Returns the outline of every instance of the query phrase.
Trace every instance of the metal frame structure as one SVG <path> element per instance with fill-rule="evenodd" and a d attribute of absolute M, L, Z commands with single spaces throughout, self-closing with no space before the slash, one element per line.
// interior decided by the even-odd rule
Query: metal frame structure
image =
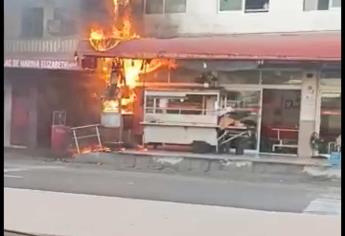
<path fill-rule="evenodd" d="M 103 146 L 101 141 L 99 129 L 100 124 L 94 124 L 92 125 L 83 126 L 75 127 L 71 128 L 72 131 L 75 144 L 78 154 L 82 153 L 80 151 L 80 149 L 79 140 L 93 138 L 97 137 L 98 144 L 100 148 Z M 86 129 L 88 128 L 95 128 L 95 130 L 96 134 L 88 135 L 79 136 L 77 135 L 77 131 L 82 129 Z"/>

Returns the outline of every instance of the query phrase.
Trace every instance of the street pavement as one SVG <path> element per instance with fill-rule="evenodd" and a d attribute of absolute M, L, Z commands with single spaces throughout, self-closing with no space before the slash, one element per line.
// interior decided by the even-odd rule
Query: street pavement
<path fill-rule="evenodd" d="M 100 235 L 104 236 L 161 235 L 196 235 L 200 236 L 213 234 L 242 236 L 299 235 L 319 236 L 324 235 L 340 236 L 340 182 L 310 180 L 295 178 L 284 178 L 284 176 L 267 176 L 259 175 L 254 179 L 235 179 L 200 176 L 183 176 L 172 174 L 117 171 L 102 165 L 92 165 L 38 160 L 5 158 L 4 176 L 5 196 L 5 229 L 38 235 L 75 236 Z"/>
<path fill-rule="evenodd" d="M 28 236 L 26 234 L 22 234 L 9 232 L 4 232 L 4 236 Z"/>
<path fill-rule="evenodd" d="M 294 212 L 300 213 L 306 210 L 311 213 L 315 210 L 327 214 L 339 214 L 340 194 L 340 184 L 329 181 L 309 182 L 298 179 L 287 179 L 267 176 L 263 178 L 259 174 L 256 179 L 247 180 L 235 179 L 223 179 L 207 177 L 196 177 L 167 174 L 118 171 L 95 165 L 81 165 L 71 163 L 18 160 L 5 159 L 4 182 L 4 187 L 42 190 L 59 192 L 105 196 L 112 196 L 130 198 L 199 204 L 224 206 L 271 211 Z"/>
<path fill-rule="evenodd" d="M 4 236 L 54 236 L 52 235 L 48 235 L 38 234 L 40 235 L 34 234 L 25 233 L 19 232 L 9 231 L 5 231 L 4 234 Z"/>
<path fill-rule="evenodd" d="M 4 222 L 5 228 L 18 231 L 36 234 L 86 236 L 93 236 L 97 235 L 108 236 L 120 235 L 125 236 L 141 235 L 160 236 L 173 236 L 177 235 L 184 236 L 207 236 L 215 234 L 220 235 L 253 236 L 288 236 L 292 235 L 315 236 L 322 236 L 327 235 L 340 236 L 340 216 L 272 212 L 225 207 L 156 201 L 78 194 L 21 189 L 5 188 L 5 206 L 4 211 L 5 217 Z"/>
<path fill-rule="evenodd" d="M 4 236 L 29 236 L 26 234 L 18 233 L 8 232 L 4 232 Z"/>

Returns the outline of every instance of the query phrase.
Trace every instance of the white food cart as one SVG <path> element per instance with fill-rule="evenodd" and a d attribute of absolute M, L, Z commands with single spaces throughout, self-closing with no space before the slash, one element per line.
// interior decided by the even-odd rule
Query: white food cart
<path fill-rule="evenodd" d="M 144 114 L 144 118 L 142 123 L 144 130 L 143 140 L 144 144 L 176 144 L 189 145 L 196 141 L 200 141 L 205 142 L 218 149 L 217 133 L 218 121 L 218 112 L 224 105 L 224 101 L 221 89 L 148 89 L 145 91 Z"/>

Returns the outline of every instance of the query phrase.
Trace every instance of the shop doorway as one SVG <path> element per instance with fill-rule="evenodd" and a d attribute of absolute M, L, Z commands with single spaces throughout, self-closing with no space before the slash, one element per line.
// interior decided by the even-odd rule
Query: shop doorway
<path fill-rule="evenodd" d="M 249 153 L 258 153 L 258 136 L 259 130 L 260 108 L 261 90 L 243 90 L 239 89 L 237 90 L 228 90 L 226 98 L 226 107 L 231 107 L 233 111 L 230 117 L 235 120 L 236 120 L 245 125 L 251 127 L 251 134 L 250 136 L 243 145 L 244 149 Z"/>
<path fill-rule="evenodd" d="M 272 153 L 297 154 L 300 113 L 301 90 L 263 89 L 262 98 L 262 109 L 260 143 L 260 152 L 265 153 Z"/>
<path fill-rule="evenodd" d="M 17 86 L 19 87 L 13 87 L 12 94 L 12 106 L 11 137 L 11 145 L 16 146 L 26 147 L 28 145 L 29 135 L 29 116 L 30 112 L 29 95 L 29 90 L 23 87 Z"/>
<path fill-rule="evenodd" d="M 320 120 L 319 133 L 321 140 L 319 147 L 319 153 L 325 155 L 329 155 L 335 151 L 339 151 L 341 147 L 341 93 L 334 91 L 325 91 L 321 92 L 320 105 Z"/>

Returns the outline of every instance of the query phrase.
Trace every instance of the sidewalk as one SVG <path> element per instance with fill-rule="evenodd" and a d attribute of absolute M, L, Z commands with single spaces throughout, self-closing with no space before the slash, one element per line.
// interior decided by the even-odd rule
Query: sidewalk
<path fill-rule="evenodd" d="M 5 159 L 8 158 L 22 160 L 20 159 L 33 160 L 48 161 L 52 161 L 57 159 L 51 152 L 49 149 L 37 149 L 33 150 L 27 149 L 23 149 L 11 148 L 5 147 L 4 150 L 4 157 Z"/>
<path fill-rule="evenodd" d="M 124 150 L 126 151 L 107 153 L 90 153 L 77 156 L 72 162 L 77 163 L 105 165 L 118 170 L 132 170 L 175 173 L 181 174 L 204 175 L 223 177 L 236 177 L 245 175 L 272 174 L 298 176 L 310 178 L 333 179 L 340 180 L 341 174 L 341 170 L 332 168 L 326 160 L 300 159 L 296 157 L 272 156 L 259 156 L 261 157 L 246 155 L 241 156 L 229 155 L 203 154 L 196 154 L 183 152 L 151 151 L 144 151 Z"/>
<path fill-rule="evenodd" d="M 195 235 L 199 236 L 220 235 L 253 236 L 288 236 L 292 235 L 315 236 L 322 236 L 327 235 L 340 236 L 341 223 L 340 216 L 330 216 L 292 213 L 272 212 L 202 205 L 130 199 L 98 196 L 18 189 L 5 188 L 4 229 L 24 232 L 56 235 L 93 236 L 97 235 L 108 236 L 118 235 L 125 236 L 141 235 L 160 236 L 188 236 Z"/>
<path fill-rule="evenodd" d="M 228 154 L 197 154 L 185 152 L 159 151 L 145 151 L 125 150 L 120 152 L 98 153 L 90 153 L 78 155 L 73 158 L 57 158 L 52 155 L 46 150 L 31 151 L 21 150 L 5 149 L 5 159 L 29 161 L 38 161 L 42 162 L 61 161 L 82 164 L 91 164 L 102 165 L 117 170 L 133 170 L 137 171 L 162 172 L 195 175 L 206 175 L 220 177 L 237 177 L 245 175 L 270 174 L 297 176 L 327 179 L 335 179 L 340 182 L 341 174 L 341 170 L 331 167 L 326 160 L 304 159 L 295 157 L 283 156 L 244 155 L 240 156 Z"/>
<path fill-rule="evenodd" d="M 170 157 L 179 157 L 199 159 L 221 160 L 238 161 L 245 161 L 262 162 L 273 163 L 298 165 L 317 166 L 321 166 L 328 167 L 329 165 L 326 160 L 321 160 L 309 158 L 301 158 L 290 156 L 278 155 L 272 156 L 274 155 L 265 155 L 247 154 L 243 155 L 225 154 L 198 154 L 187 152 L 160 151 L 156 151 L 152 150 L 148 151 L 125 150 L 118 153 L 142 156 Z"/>

